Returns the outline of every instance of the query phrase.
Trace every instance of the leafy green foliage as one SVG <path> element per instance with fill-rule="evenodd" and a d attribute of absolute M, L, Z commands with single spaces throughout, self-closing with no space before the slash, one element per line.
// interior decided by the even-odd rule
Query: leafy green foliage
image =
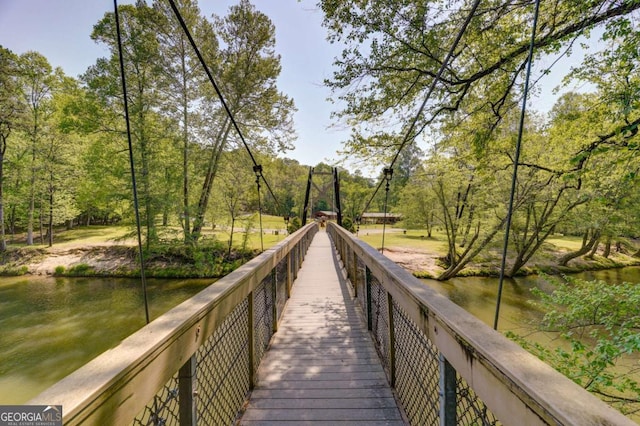
<path fill-rule="evenodd" d="M 345 106 L 335 114 L 354 128 L 352 137 L 345 147 L 348 153 L 366 158 L 386 159 L 396 151 L 399 136 L 403 134 L 425 96 L 460 28 L 471 3 L 461 0 L 448 1 L 360 0 L 346 2 L 338 0 L 321 0 L 320 5 L 325 15 L 324 25 L 329 30 L 329 40 L 344 44 L 343 54 L 335 61 L 334 76 L 326 82 Z M 516 97 L 525 67 L 528 48 L 533 2 L 489 2 L 481 2 L 454 54 L 417 123 L 417 129 L 440 125 L 440 119 L 460 112 L 457 121 L 464 121 L 473 111 L 473 116 L 482 115 L 486 126 L 476 128 L 469 136 L 480 151 L 497 126 L 517 101 Z M 535 43 L 536 53 L 557 54 L 570 49 L 574 39 L 590 28 L 612 22 L 640 8 L 640 2 L 579 1 L 564 0 L 550 3 L 542 2 L 538 24 L 539 32 Z M 628 35 L 630 30 L 618 24 L 619 34 Z"/>
<path fill-rule="evenodd" d="M 513 339 L 580 385 L 626 412 L 640 411 L 640 386 L 634 366 L 629 367 L 640 354 L 640 285 L 631 283 L 614 285 L 601 281 L 588 281 L 567 277 L 563 280 L 547 277 L 555 289 L 550 294 L 538 289 L 533 291 L 540 300 L 533 303 L 546 314 L 538 327 L 542 331 L 558 333 L 561 339 L 560 344 L 554 349 L 527 340 L 521 336 L 510 334 Z"/>

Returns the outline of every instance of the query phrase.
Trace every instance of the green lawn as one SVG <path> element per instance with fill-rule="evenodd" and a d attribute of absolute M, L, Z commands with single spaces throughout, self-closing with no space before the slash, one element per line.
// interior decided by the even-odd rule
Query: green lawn
<path fill-rule="evenodd" d="M 447 244 L 446 235 L 440 232 L 434 231 L 431 238 L 427 237 L 427 230 L 406 230 L 399 228 L 387 227 L 384 236 L 384 243 L 385 247 L 403 247 L 417 249 L 432 252 L 446 253 L 447 249 Z M 382 247 L 382 225 L 361 225 L 357 236 L 368 244 L 376 248 Z"/>

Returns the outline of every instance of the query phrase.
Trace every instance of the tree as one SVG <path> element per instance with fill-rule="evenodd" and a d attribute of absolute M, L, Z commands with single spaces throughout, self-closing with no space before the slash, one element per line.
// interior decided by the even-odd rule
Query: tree
<path fill-rule="evenodd" d="M 351 223 L 357 222 L 361 216 L 374 188 L 372 188 L 372 184 L 369 179 L 362 176 L 356 170 L 356 174 L 345 173 L 341 173 L 340 177 L 341 205 L 343 212 L 343 221 L 348 218 Z"/>
<path fill-rule="evenodd" d="M 5 183 L 4 165 L 8 139 L 12 131 L 20 125 L 25 108 L 24 100 L 20 94 L 18 57 L 9 50 L 0 46 L 0 251 L 5 252 L 7 247 L 5 232 L 5 201 L 4 197 Z"/>
<path fill-rule="evenodd" d="M 83 94 L 74 79 L 63 77 L 60 82 L 60 90 L 55 93 L 51 101 L 53 110 L 49 132 L 42 142 L 41 154 L 42 158 L 42 168 L 43 194 L 48 208 L 47 233 L 47 240 L 50 248 L 53 244 L 54 225 L 66 222 L 78 216 L 80 212 L 75 201 L 77 183 L 84 179 L 78 164 L 85 150 L 81 139 L 75 134 L 67 130 L 64 124 L 65 105 L 73 102 L 74 98 Z"/>
<path fill-rule="evenodd" d="M 640 408 L 640 386 L 633 376 L 633 371 L 625 367 L 621 361 L 630 354 L 637 354 L 640 350 L 640 303 L 640 285 L 629 283 L 614 285 L 599 281 L 585 281 L 573 278 L 555 279 L 548 277 L 554 291 L 550 294 L 538 289 L 534 291 L 540 300 L 533 303 L 545 313 L 537 328 L 542 331 L 558 333 L 567 345 L 560 345 L 554 350 L 532 342 L 528 339 L 511 333 L 508 335 L 516 340 L 528 350 L 586 389 L 596 394 L 625 413 L 637 412 Z"/>
<path fill-rule="evenodd" d="M 155 158 L 165 148 L 160 143 L 162 138 L 158 131 L 163 128 L 162 121 L 155 112 L 157 106 L 158 56 L 158 43 L 152 26 L 154 13 L 144 2 L 138 1 L 135 6 L 127 5 L 119 7 L 123 50 L 123 58 L 128 89 L 131 135 L 134 145 L 135 162 L 137 167 L 137 176 L 147 247 L 157 238 L 155 218 L 160 210 L 160 200 L 164 192 L 159 184 L 165 168 Z M 114 13 L 107 13 L 94 27 L 91 38 L 108 46 L 111 56 L 108 58 L 100 58 L 87 72 L 84 77 L 89 87 L 102 102 L 112 110 L 112 114 L 121 116 L 123 110 L 119 66 L 119 57 L 116 37 L 115 18 Z M 124 121 L 118 128 L 124 127 Z"/>
<path fill-rule="evenodd" d="M 209 84 L 201 70 L 201 66 L 182 28 L 175 17 L 167 1 L 154 1 L 153 7 L 157 14 L 154 20 L 154 27 L 160 51 L 159 59 L 161 66 L 159 75 L 161 79 L 158 91 L 162 94 L 161 99 L 162 107 L 173 126 L 182 129 L 176 138 L 179 142 L 182 153 L 182 203 L 181 220 L 185 242 L 191 243 L 191 213 L 192 207 L 190 202 L 191 182 L 190 176 L 193 172 L 190 155 L 197 138 L 199 124 L 202 122 L 197 105 L 203 98 L 203 84 Z M 177 1 L 178 9 L 188 28 L 192 29 L 201 49 L 205 52 L 210 60 L 208 65 L 215 74 L 219 69 L 217 39 L 210 23 L 203 18 L 197 4 L 190 0 Z"/>
<path fill-rule="evenodd" d="M 238 162 L 238 155 L 243 153 L 236 152 L 231 155 L 227 159 L 221 172 L 220 180 L 222 185 L 219 194 L 225 209 L 226 216 L 228 216 L 230 221 L 228 248 L 228 255 L 231 255 L 236 221 L 241 213 L 247 213 L 250 200 L 256 197 L 256 187 L 253 181 L 254 176 L 250 167 L 237 167 L 238 163 L 242 164 L 242 161 Z"/>
<path fill-rule="evenodd" d="M 336 59 L 334 76 L 326 82 L 345 106 L 337 115 L 355 127 L 353 136 L 347 144 L 347 151 L 355 155 L 370 155 L 387 156 L 398 149 L 397 134 L 403 134 L 422 102 L 469 10 L 469 2 L 460 0 L 451 2 L 367 0 L 349 2 L 322 0 L 320 5 L 325 15 L 324 24 L 329 31 L 329 41 L 345 43 L 341 58 Z M 432 95 L 417 123 L 415 135 L 431 124 L 438 125 L 441 118 L 461 109 L 486 114 L 490 132 L 495 128 L 517 100 L 513 95 L 520 87 L 528 50 L 530 31 L 522 31 L 530 26 L 534 2 L 520 2 L 481 2 Z M 613 2 L 606 0 L 583 2 L 564 0 L 541 5 L 535 48 L 537 55 L 563 52 L 569 49 L 577 37 L 595 27 L 615 20 L 640 8 L 638 1 Z"/>
<path fill-rule="evenodd" d="M 247 0 L 241 0 L 239 4 L 231 7 L 228 17 L 214 19 L 223 48 L 220 53 L 221 72 L 219 84 L 224 95 L 229 109 L 242 130 L 246 142 L 253 140 L 252 147 L 264 150 L 275 149 L 282 151 L 290 148 L 288 144 L 294 135 L 291 118 L 294 108 L 293 101 L 277 90 L 276 80 L 280 72 L 279 58 L 275 53 L 275 29 L 268 17 L 254 8 Z M 210 141 L 210 157 L 203 173 L 204 178 L 196 211 L 194 224 L 192 230 L 192 237 L 197 241 L 202 228 L 214 179 L 218 170 L 220 157 L 230 142 L 234 141 L 239 147 L 241 142 L 235 137 L 235 129 L 225 111 L 221 109 L 213 93 L 209 93 L 204 104 L 206 116 L 212 118 L 207 122 L 203 139 Z"/>
<path fill-rule="evenodd" d="M 403 221 L 406 227 L 411 228 L 422 228 L 426 229 L 428 238 L 431 238 L 433 229 L 436 223 L 438 204 L 431 180 L 424 172 L 413 175 L 400 194 L 399 209 L 403 216 Z"/>
<path fill-rule="evenodd" d="M 29 138 L 30 168 L 28 203 L 27 236 L 27 245 L 33 245 L 33 237 L 34 215 L 36 207 L 36 201 L 39 197 L 39 189 L 41 166 L 39 153 L 43 138 L 47 135 L 49 123 L 48 121 L 52 113 L 51 97 L 62 71 L 57 69 L 55 75 L 46 58 L 37 52 L 28 52 L 20 56 L 19 65 L 20 82 L 24 99 L 27 106 L 27 116 L 24 127 Z"/>
<path fill-rule="evenodd" d="M 571 260 L 583 255 L 593 256 L 597 250 L 600 237 L 605 236 L 608 255 L 613 228 L 619 227 L 622 220 L 621 210 L 628 200 L 633 198 L 638 186 L 638 152 L 640 116 L 636 111 L 640 105 L 640 79 L 635 69 L 640 62 L 640 53 L 637 49 L 637 44 L 640 39 L 640 32 L 628 18 L 621 18 L 608 24 L 602 39 L 609 43 L 610 48 L 586 56 L 583 64 L 575 69 L 570 79 L 591 82 L 597 89 L 595 93 L 581 98 L 575 95 L 570 100 L 582 100 L 582 105 L 578 108 L 565 105 L 556 114 L 556 121 L 570 122 L 571 126 L 559 126 L 558 131 L 566 135 L 568 128 L 580 141 L 571 158 L 572 168 L 568 167 L 569 173 L 583 176 L 586 191 L 589 195 L 591 202 L 578 212 L 580 227 L 583 234 L 583 242 L 580 249 L 566 254 L 559 259 L 559 264 L 565 265 Z"/>

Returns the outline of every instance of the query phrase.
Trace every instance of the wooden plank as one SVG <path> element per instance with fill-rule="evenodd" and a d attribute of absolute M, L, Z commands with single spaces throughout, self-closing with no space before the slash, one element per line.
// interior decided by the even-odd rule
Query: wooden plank
<path fill-rule="evenodd" d="M 401 426 L 406 424 L 400 420 L 394 421 L 386 420 L 378 421 L 364 420 L 366 421 L 348 420 L 344 421 L 338 420 L 320 421 L 322 420 L 304 421 L 297 420 L 291 421 L 276 420 L 276 421 L 260 420 L 254 421 L 246 421 L 241 424 L 248 426 L 295 426 L 304 426 L 308 425 L 317 426 L 393 426 Z"/>
<path fill-rule="evenodd" d="M 396 407 L 396 400 L 392 397 L 386 398 L 303 398 L 293 400 L 274 398 L 253 398 L 248 406 L 258 409 L 362 409 L 385 408 L 392 408 Z"/>
<path fill-rule="evenodd" d="M 314 238 L 291 292 L 291 297 L 286 306 L 279 327 L 259 368 L 257 383 L 240 423 L 244 425 L 294 424 L 333 424 L 337 423 L 374 425 L 379 424 L 403 425 L 402 417 L 370 337 L 354 303 L 334 257 L 330 241 L 326 233 L 320 232 Z"/>
<path fill-rule="evenodd" d="M 342 420 L 363 421 L 402 420 L 397 407 L 387 408 L 357 409 L 296 409 L 292 408 L 282 409 L 259 409 L 254 407 L 246 412 L 242 419 L 248 421 L 257 420 L 280 421 L 289 421 Z"/>

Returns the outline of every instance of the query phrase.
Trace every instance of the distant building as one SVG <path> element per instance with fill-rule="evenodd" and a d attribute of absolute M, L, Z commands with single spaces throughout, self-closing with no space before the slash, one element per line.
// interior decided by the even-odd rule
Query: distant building
<path fill-rule="evenodd" d="M 363 213 L 361 223 L 364 224 L 382 224 L 386 222 L 386 224 L 394 224 L 402 219 L 402 215 L 398 213 L 381 213 Z"/>
<path fill-rule="evenodd" d="M 337 220 L 337 212 L 331 211 L 318 211 L 313 214 L 314 219 L 318 219 L 333 220 Z"/>

